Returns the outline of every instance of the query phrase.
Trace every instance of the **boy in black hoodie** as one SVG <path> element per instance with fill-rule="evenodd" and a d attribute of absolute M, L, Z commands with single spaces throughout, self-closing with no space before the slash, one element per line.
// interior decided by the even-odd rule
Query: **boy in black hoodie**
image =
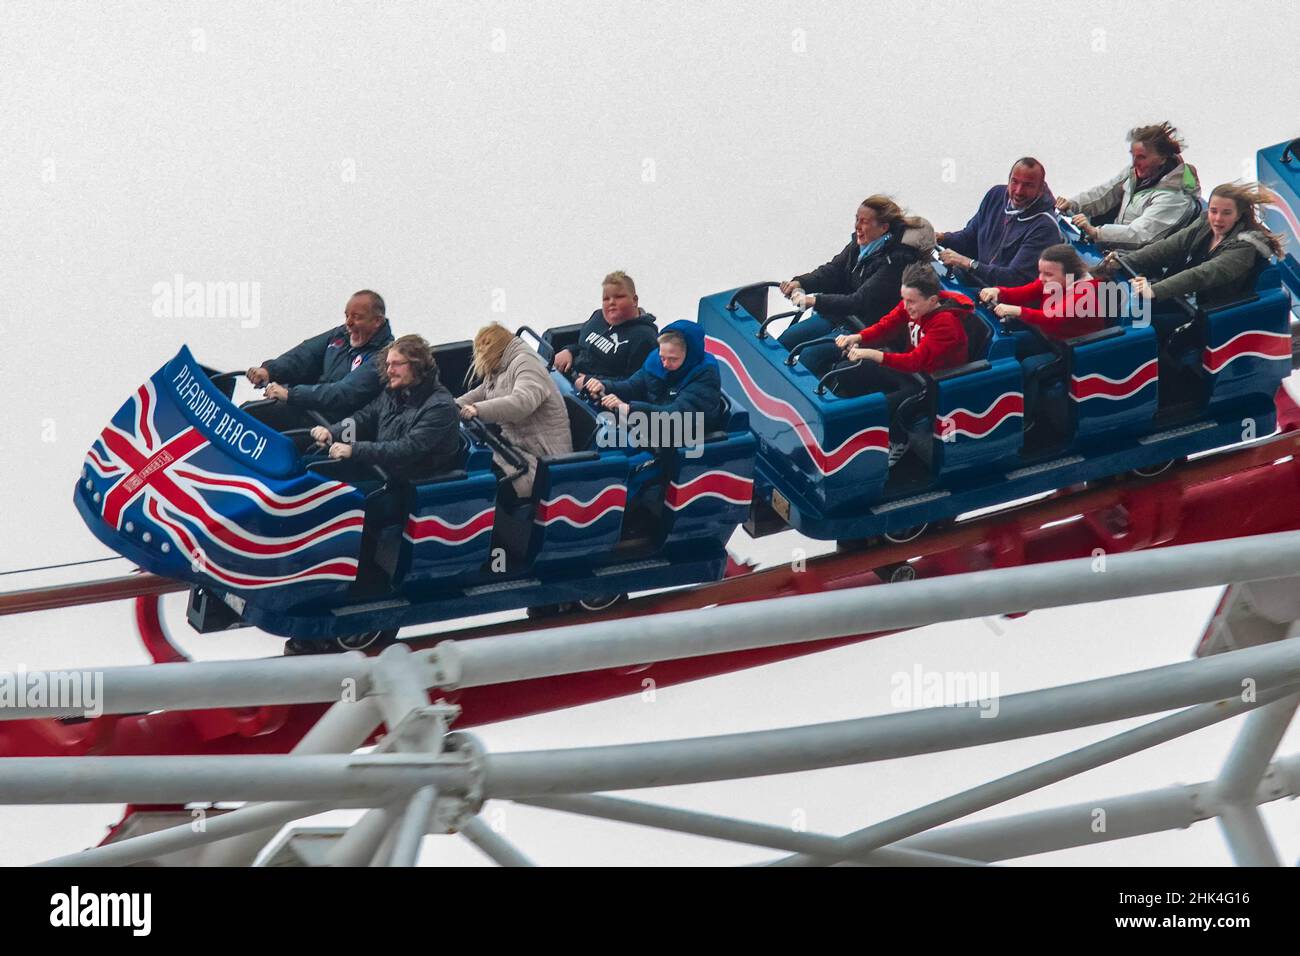
<path fill-rule="evenodd" d="M 586 377 L 618 379 L 627 378 L 640 368 L 649 354 L 657 347 L 658 332 L 654 316 L 640 309 L 633 279 L 621 271 L 616 271 L 606 276 L 602 283 L 602 308 L 594 312 L 583 326 L 575 345 L 556 353 L 554 364 L 556 369 L 567 375 L 571 370 L 578 377 L 576 384 L 581 389 Z"/>

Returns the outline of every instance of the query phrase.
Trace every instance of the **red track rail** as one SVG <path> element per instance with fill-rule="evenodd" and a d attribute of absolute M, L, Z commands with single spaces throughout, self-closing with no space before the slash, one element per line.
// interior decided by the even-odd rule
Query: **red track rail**
<path fill-rule="evenodd" d="M 499 634 L 879 583 L 872 570 L 910 560 L 921 577 L 1087 556 L 1099 548 L 1109 553 L 1300 529 L 1300 412 L 1284 391 L 1279 393 L 1279 422 L 1287 431 L 1267 441 L 1188 463 L 1159 479 L 1141 481 L 1118 479 L 1083 488 L 1067 489 L 1050 498 L 969 521 L 907 545 L 893 545 L 809 559 L 803 571 L 787 566 L 732 576 L 716 584 L 639 598 L 604 612 L 457 630 L 411 639 L 412 647 L 428 647 L 444 639 L 473 640 Z M 324 704 L 242 709 L 221 709 L 104 717 L 74 723 L 52 720 L 0 721 L 0 756 L 276 753 L 287 752 L 322 714 Z M 438 695 L 462 706 L 458 728 L 487 723 L 638 693 L 649 678 L 662 687 L 786 659 L 883 635 L 861 634 L 838 639 L 519 682 Z M 155 661 L 184 659 L 165 636 L 157 611 L 158 596 L 186 586 L 147 575 L 0 596 L 0 614 L 136 596 L 140 632 Z"/>

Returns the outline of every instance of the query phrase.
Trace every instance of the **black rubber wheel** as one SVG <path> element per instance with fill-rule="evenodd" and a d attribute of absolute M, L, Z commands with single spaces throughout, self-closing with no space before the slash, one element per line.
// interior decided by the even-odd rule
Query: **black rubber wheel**
<path fill-rule="evenodd" d="M 330 643 L 329 650 L 339 652 L 358 651 L 377 651 L 396 642 L 397 629 L 384 629 L 337 637 Z"/>
<path fill-rule="evenodd" d="M 528 620 L 539 620 L 554 617 L 572 610 L 573 605 L 567 602 L 564 603 L 538 606 L 534 607 L 530 607 L 526 609 L 526 615 Z"/>
<path fill-rule="evenodd" d="M 902 562 L 878 568 L 873 571 L 883 583 L 897 583 L 915 580 L 917 576 L 916 567 L 906 562 Z"/>

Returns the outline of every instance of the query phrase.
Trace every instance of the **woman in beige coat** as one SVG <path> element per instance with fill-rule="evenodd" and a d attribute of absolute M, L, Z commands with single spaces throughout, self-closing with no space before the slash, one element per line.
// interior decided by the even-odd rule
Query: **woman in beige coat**
<path fill-rule="evenodd" d="M 473 358 L 470 374 L 479 383 L 457 399 L 462 419 L 478 418 L 485 423 L 500 424 L 503 438 L 517 449 L 528 462 L 528 470 L 513 481 L 514 490 L 522 497 L 531 494 L 538 458 L 567 454 L 573 451 L 568 416 L 563 398 L 538 354 L 497 322 L 479 329 L 473 343 Z M 497 456 L 496 462 L 508 471 L 511 467 Z"/>

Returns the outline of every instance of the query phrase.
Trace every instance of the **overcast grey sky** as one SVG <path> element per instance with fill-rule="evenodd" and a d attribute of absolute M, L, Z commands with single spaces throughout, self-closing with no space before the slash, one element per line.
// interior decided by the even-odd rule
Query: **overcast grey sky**
<path fill-rule="evenodd" d="M 69 503 L 86 446 L 128 394 L 185 342 L 210 366 L 246 367 L 338 322 L 348 293 L 366 285 L 385 294 L 396 329 L 441 341 L 466 338 L 487 319 L 541 327 L 580 320 L 598 305 L 599 277 L 619 267 L 636 277 L 643 305 L 665 321 L 694 317 L 699 296 L 750 281 L 785 277 L 820 263 L 843 245 L 861 196 L 884 190 L 944 230 L 962 224 L 1017 155 L 1036 154 L 1058 195 L 1096 184 L 1122 167 L 1128 127 L 1167 118 L 1180 126 L 1205 186 L 1251 174 L 1254 150 L 1296 136 L 1298 10 L 1293 3 L 699 3 L 55 4 L 2 1 L 0 7 L 1 218 L 10 238 L 0 246 L 0 496 L 0 570 L 104 555 Z M 638 698 L 480 729 L 489 747 L 507 750 L 708 734 L 889 712 L 892 674 L 923 669 L 996 673 L 1002 694 L 1185 659 L 1218 594 L 1199 592 L 1032 615 L 993 630 L 978 622 L 947 625 Z M 1123 729 L 1113 726 L 943 755 L 644 795 L 650 799 L 831 833 L 847 831 Z M 489 809 L 511 838 L 541 863 L 738 863 L 765 857 L 762 851 L 515 807 Z M 0 667 L 85 666 L 141 661 L 128 604 L 0 619 Z M 983 817 L 1212 777 L 1237 727 L 1235 721 L 1034 794 Z M 1 863 L 25 863 L 97 842 L 116 808 L 0 809 Z M 1229 860 L 1213 823 L 1190 831 L 1044 856 L 1030 862 L 1222 864 Z M 155 286 L 175 277 L 259 284 L 256 317 L 188 319 L 157 314 Z M 170 600 L 169 621 L 196 657 L 277 653 L 280 641 L 253 633 L 199 637 L 186 629 L 181 598 Z M 1286 859 L 1300 855 L 1300 825 L 1291 803 L 1264 810 Z M 770 561 L 789 559 L 790 536 L 755 545 L 738 535 L 735 550 Z M 481 863 L 459 840 L 428 842 L 426 860 Z M 54 577 L 1 578 L 5 590 Z"/>

